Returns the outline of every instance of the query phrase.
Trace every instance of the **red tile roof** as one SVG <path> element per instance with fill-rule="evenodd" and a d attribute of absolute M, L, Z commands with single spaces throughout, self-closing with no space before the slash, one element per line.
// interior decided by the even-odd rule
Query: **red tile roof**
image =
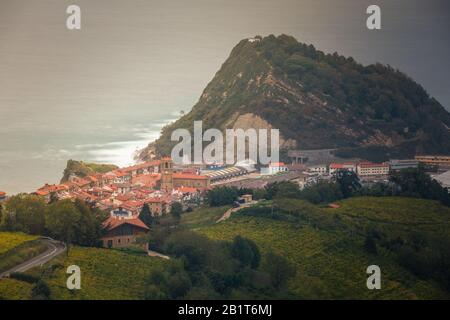
<path fill-rule="evenodd" d="M 378 163 L 366 162 L 362 162 L 358 164 L 360 165 L 358 166 L 366 168 L 369 167 L 388 167 L 390 166 L 386 163 Z"/>
<path fill-rule="evenodd" d="M 129 224 L 137 227 L 142 229 L 149 230 L 149 229 L 139 218 L 125 219 L 119 219 L 114 217 L 110 217 L 103 223 L 103 227 L 107 229 L 108 231 L 116 228 L 120 226 L 125 224 Z"/>
<path fill-rule="evenodd" d="M 160 160 L 156 160 L 148 162 L 147 162 L 124 168 L 119 169 L 122 171 L 128 172 L 136 170 L 143 169 L 154 166 L 159 166 L 161 162 Z"/>
<path fill-rule="evenodd" d="M 6 192 L 0 191 L 0 197 L 2 197 L 6 196 Z"/>
<path fill-rule="evenodd" d="M 173 176 L 174 179 L 182 179 L 199 180 L 207 180 L 208 178 L 207 176 L 201 175 L 190 174 L 178 173 L 174 173 Z"/>
<path fill-rule="evenodd" d="M 179 187 L 177 190 L 183 193 L 195 193 L 199 191 L 195 188 L 191 187 Z"/>
<path fill-rule="evenodd" d="M 275 163 L 270 163 L 270 165 L 268 166 L 275 167 L 280 167 L 285 166 L 285 163 L 281 162 L 273 162 Z"/>

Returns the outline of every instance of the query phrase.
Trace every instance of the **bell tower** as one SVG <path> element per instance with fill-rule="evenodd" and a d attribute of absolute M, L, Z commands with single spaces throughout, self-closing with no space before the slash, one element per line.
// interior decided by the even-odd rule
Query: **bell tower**
<path fill-rule="evenodd" d="M 173 162 L 171 158 L 169 157 L 165 157 L 161 159 L 161 161 L 159 169 L 161 176 L 161 178 L 160 189 L 168 192 L 173 190 Z"/>

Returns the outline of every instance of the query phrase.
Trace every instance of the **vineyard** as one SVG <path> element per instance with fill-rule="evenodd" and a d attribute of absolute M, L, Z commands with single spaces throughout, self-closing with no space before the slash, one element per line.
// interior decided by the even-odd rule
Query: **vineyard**
<path fill-rule="evenodd" d="M 12 279 L 0 279 L 0 300 L 25 300 L 30 298 L 31 292 L 33 285 L 29 283 Z"/>
<path fill-rule="evenodd" d="M 229 209 L 228 205 L 223 207 L 208 207 L 200 208 L 188 213 L 182 214 L 181 225 L 188 228 L 193 229 L 204 226 L 212 225 Z"/>
<path fill-rule="evenodd" d="M 162 267 L 165 261 L 159 258 L 149 257 L 145 255 L 109 249 L 75 247 L 70 250 L 69 257 L 62 256 L 58 257 L 52 268 L 45 270 L 43 278 L 49 286 L 51 290 L 51 298 L 60 300 L 73 299 L 114 299 L 141 299 L 144 291 L 145 280 L 149 273 L 156 268 Z M 71 291 L 67 289 L 66 284 L 67 277 L 66 270 L 69 265 L 76 265 L 80 267 L 81 271 L 81 289 Z M 41 274 L 43 270 L 35 269 L 30 272 L 35 275 Z"/>
<path fill-rule="evenodd" d="M 341 202 L 341 209 L 325 209 L 316 207 L 314 211 L 318 216 L 328 217 L 336 222 L 334 227 L 317 223 L 307 223 L 311 220 L 295 221 L 254 216 L 244 213 L 237 213 L 227 221 L 197 231 L 214 239 L 230 240 L 239 235 L 252 239 L 258 244 L 263 252 L 273 251 L 286 257 L 296 266 L 297 272 L 295 279 L 290 283 L 290 288 L 299 298 L 312 299 L 316 298 L 325 299 L 411 299 L 450 298 L 450 295 L 431 280 L 421 280 L 400 266 L 389 251 L 380 247 L 378 255 L 372 255 L 363 250 L 364 238 L 360 230 L 377 227 L 387 233 L 400 234 L 412 228 L 449 233 L 450 211 L 433 201 L 399 198 L 353 198 Z M 382 290 L 369 291 L 366 286 L 366 267 L 373 264 L 379 265 L 382 271 Z M 296 200 L 286 200 L 285 207 L 289 207 L 293 215 Z M 298 201 L 299 211 L 304 210 L 304 202 Z"/>

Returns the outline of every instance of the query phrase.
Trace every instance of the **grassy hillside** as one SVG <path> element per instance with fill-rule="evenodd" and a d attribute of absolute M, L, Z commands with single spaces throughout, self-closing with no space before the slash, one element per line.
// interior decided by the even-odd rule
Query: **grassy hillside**
<path fill-rule="evenodd" d="M 229 208 L 229 206 L 222 207 L 208 207 L 200 208 L 188 213 L 184 213 L 181 218 L 180 224 L 184 227 L 191 229 L 195 229 L 197 228 L 214 224 Z"/>
<path fill-rule="evenodd" d="M 26 300 L 30 298 L 33 285 L 29 283 L 12 279 L 0 279 L 0 300 Z"/>
<path fill-rule="evenodd" d="M 43 279 L 49 286 L 51 290 L 51 299 L 65 300 L 68 299 L 112 299 L 116 300 L 129 299 L 142 299 L 144 291 L 144 281 L 152 270 L 163 267 L 165 261 L 159 258 L 149 257 L 145 255 L 134 253 L 108 249 L 75 247 L 70 252 L 69 257 L 62 255 L 52 262 L 53 267 L 49 268 L 47 266 L 42 269 L 35 269 L 28 272 L 34 275 L 40 275 L 44 271 Z M 69 265 L 76 265 L 80 267 L 81 271 L 81 290 L 69 291 L 66 286 L 67 277 L 66 270 Z"/>
<path fill-rule="evenodd" d="M 273 251 L 286 257 L 297 267 L 296 278 L 290 283 L 290 288 L 299 298 L 342 299 L 450 299 L 450 295 L 434 280 L 422 280 L 401 266 L 397 258 L 391 251 L 379 246 L 377 254 L 368 253 L 364 248 L 366 230 L 376 230 L 389 238 L 395 238 L 419 231 L 450 235 L 450 209 L 431 201 L 406 198 L 373 198 L 366 197 L 349 199 L 341 202 L 341 209 L 326 209 L 310 205 L 299 200 L 285 199 L 276 202 L 274 212 L 252 209 L 240 211 L 227 221 L 211 226 L 202 228 L 198 231 L 213 239 L 232 240 L 235 236 L 240 235 L 253 240 L 259 245 L 263 252 Z M 373 291 L 366 289 L 366 267 L 372 264 L 379 265 L 382 271 L 382 289 Z"/>
<path fill-rule="evenodd" d="M 47 250 L 47 245 L 40 240 L 37 236 L 33 236 L 18 232 L 0 232 L 0 272 L 5 271 L 22 263 L 33 257 L 39 255 Z"/>
<path fill-rule="evenodd" d="M 82 161 L 68 160 L 66 167 L 64 170 L 63 175 L 61 182 L 67 181 L 70 176 L 74 175 L 78 177 L 84 177 L 96 173 L 105 173 L 119 168 L 115 165 L 107 164 L 87 163 Z"/>
<path fill-rule="evenodd" d="M 38 237 L 19 232 L 0 232 L 0 255 L 1 255 L 10 250 L 24 243 L 29 241 L 36 240 Z"/>

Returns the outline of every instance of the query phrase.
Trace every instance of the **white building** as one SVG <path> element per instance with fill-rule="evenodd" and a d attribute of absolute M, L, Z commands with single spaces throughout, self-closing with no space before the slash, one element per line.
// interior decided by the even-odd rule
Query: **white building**
<path fill-rule="evenodd" d="M 358 176 L 379 176 L 388 175 L 389 173 L 389 164 L 385 163 L 379 163 L 363 162 L 358 164 L 357 168 L 357 172 Z"/>
<path fill-rule="evenodd" d="M 311 166 L 308 166 L 308 171 L 312 173 L 325 174 L 328 172 L 328 168 L 327 165 L 315 165 Z"/>
<path fill-rule="evenodd" d="M 282 162 L 275 162 L 277 163 L 272 163 L 267 167 L 262 167 L 261 170 L 261 175 L 271 175 L 284 172 L 287 172 L 288 170 L 287 166 Z"/>

